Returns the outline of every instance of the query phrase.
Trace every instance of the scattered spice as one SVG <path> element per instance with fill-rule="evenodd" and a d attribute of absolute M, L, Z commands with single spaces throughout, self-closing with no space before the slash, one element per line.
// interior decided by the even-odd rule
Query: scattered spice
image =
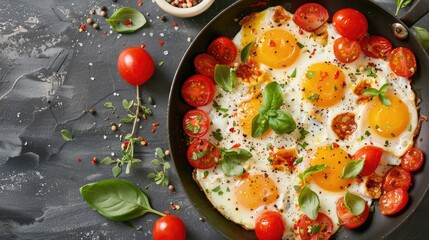
<path fill-rule="evenodd" d="M 132 20 L 130 19 L 126 19 L 124 22 L 125 25 L 127 26 L 132 25 Z"/>
<path fill-rule="evenodd" d="M 86 25 L 85 24 L 81 24 L 79 28 L 79 32 L 83 32 L 86 31 Z"/>
<path fill-rule="evenodd" d="M 99 24 L 97 23 L 95 23 L 91 26 L 95 29 L 98 29 L 99 28 Z"/>
<path fill-rule="evenodd" d="M 93 22 L 92 18 L 89 18 L 86 20 L 87 24 L 92 24 Z"/>
<path fill-rule="evenodd" d="M 166 22 L 167 21 L 167 17 L 164 15 L 163 16 L 162 15 L 160 19 L 162 20 L 160 21 Z"/>
<path fill-rule="evenodd" d="M 100 14 L 100 16 L 104 17 L 108 16 L 107 15 L 106 11 L 101 11 Z"/>
<path fill-rule="evenodd" d="M 152 133 L 155 133 L 157 129 L 157 127 L 161 124 L 157 123 L 152 123 Z"/>
<path fill-rule="evenodd" d="M 94 15 L 96 13 L 95 9 L 92 9 L 88 12 L 92 15 Z"/>
<path fill-rule="evenodd" d="M 112 123 L 111 125 L 111 129 L 114 133 L 115 132 L 118 130 L 118 125 L 116 123 Z"/>
<path fill-rule="evenodd" d="M 105 11 L 107 11 L 107 7 L 106 6 L 102 6 L 100 10 L 103 11 L 107 12 Z"/>
<path fill-rule="evenodd" d="M 142 42 L 140 46 L 141 48 L 145 48 L 146 46 L 146 44 Z"/>
<path fill-rule="evenodd" d="M 97 163 L 97 158 L 95 157 L 93 157 L 91 161 L 93 165 L 96 165 Z"/>
<path fill-rule="evenodd" d="M 178 26 L 177 22 L 173 22 L 172 25 L 173 27 L 177 27 Z"/>
<path fill-rule="evenodd" d="M 161 47 L 162 46 L 164 45 L 164 41 L 160 40 L 159 39 L 158 43 Z"/>
<path fill-rule="evenodd" d="M 170 184 L 168 187 L 169 190 L 173 192 L 175 191 L 175 190 L 174 186 Z"/>
<path fill-rule="evenodd" d="M 423 114 L 421 114 L 421 118 L 425 121 L 428 121 L 428 116 L 427 116 Z"/>
<path fill-rule="evenodd" d="M 92 115 L 96 115 L 96 110 L 93 108 L 91 108 L 87 111 Z"/>
<path fill-rule="evenodd" d="M 76 160 L 78 160 L 76 161 L 80 163 L 82 160 L 79 156 Z"/>
<path fill-rule="evenodd" d="M 137 2 L 138 7 L 139 6 L 142 6 L 143 4 L 144 3 L 140 0 Z"/>

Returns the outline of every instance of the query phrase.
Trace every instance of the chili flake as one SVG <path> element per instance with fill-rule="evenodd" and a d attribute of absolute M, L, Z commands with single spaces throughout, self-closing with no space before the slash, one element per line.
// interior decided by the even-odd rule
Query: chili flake
<path fill-rule="evenodd" d="M 173 22 L 172 25 L 173 27 L 177 27 L 178 26 L 177 22 Z"/>
<path fill-rule="evenodd" d="M 428 116 L 427 116 L 423 114 L 421 114 L 421 118 L 425 121 L 428 121 Z"/>
<path fill-rule="evenodd" d="M 127 26 L 128 26 L 133 24 L 131 20 L 132 19 L 129 19 L 125 20 L 124 24 Z"/>
<path fill-rule="evenodd" d="M 75 160 L 78 160 L 76 161 L 80 163 L 82 159 L 79 157 Z"/>
<path fill-rule="evenodd" d="M 143 4 L 143 2 L 142 1 L 138 1 L 137 4 L 138 6 L 142 6 Z"/>
<path fill-rule="evenodd" d="M 164 45 L 164 41 L 160 40 L 159 39 L 158 43 L 161 47 L 162 46 Z"/>
<path fill-rule="evenodd" d="M 97 164 L 97 158 L 95 157 L 93 157 L 91 161 L 93 165 Z"/>
<path fill-rule="evenodd" d="M 79 28 L 79 32 L 87 31 L 86 30 L 86 25 L 85 24 L 81 24 Z"/>
<path fill-rule="evenodd" d="M 157 129 L 157 127 L 161 124 L 157 123 L 152 123 L 152 133 L 155 133 Z"/>
<path fill-rule="evenodd" d="M 142 42 L 140 46 L 141 48 L 145 48 L 146 46 L 146 44 Z"/>

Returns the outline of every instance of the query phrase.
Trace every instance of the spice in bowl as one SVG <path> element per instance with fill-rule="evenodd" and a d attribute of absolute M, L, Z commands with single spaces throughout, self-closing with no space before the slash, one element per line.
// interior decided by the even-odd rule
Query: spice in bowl
<path fill-rule="evenodd" d="M 181 8 L 190 8 L 197 5 L 203 1 L 201 0 L 166 0 L 167 2 L 173 6 Z"/>

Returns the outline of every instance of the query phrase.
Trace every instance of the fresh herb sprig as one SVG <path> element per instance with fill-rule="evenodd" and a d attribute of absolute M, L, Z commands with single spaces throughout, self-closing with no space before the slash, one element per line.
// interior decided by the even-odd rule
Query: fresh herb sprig
<path fill-rule="evenodd" d="M 360 196 L 350 193 L 347 188 L 347 191 L 344 197 L 344 203 L 346 207 L 353 215 L 357 216 L 359 215 L 365 210 L 366 206 L 365 200 L 363 200 Z"/>
<path fill-rule="evenodd" d="M 396 10 L 395 15 L 396 17 L 399 13 L 400 9 L 407 7 L 407 6 L 411 4 L 409 3 L 412 3 L 412 0 L 395 0 L 396 2 L 397 7 Z"/>
<path fill-rule="evenodd" d="M 252 46 L 254 43 L 254 41 L 252 41 L 246 45 L 242 50 L 240 56 L 242 62 L 246 62 L 249 56 L 250 51 Z"/>
<path fill-rule="evenodd" d="M 154 182 L 150 184 L 145 187 L 147 189 L 150 185 L 154 183 L 158 185 L 164 186 L 168 186 L 169 184 L 168 169 L 172 168 L 171 167 L 170 163 L 165 161 L 166 156 L 161 148 L 156 148 L 156 158 L 151 161 L 152 162 L 150 163 L 156 167 L 161 168 L 161 170 L 155 169 L 154 168 L 154 172 L 149 173 L 146 178 L 153 179 Z"/>
<path fill-rule="evenodd" d="M 232 92 L 232 90 L 236 87 L 237 83 L 237 79 L 235 70 L 231 69 L 229 66 L 220 64 L 215 65 L 214 74 L 214 79 L 217 84 L 224 90 L 228 92 Z"/>
<path fill-rule="evenodd" d="M 220 165 L 222 170 L 226 175 L 231 176 L 237 176 L 242 175 L 245 171 L 245 170 L 241 164 L 242 163 L 246 161 L 252 157 L 252 154 L 248 151 L 244 149 L 240 148 L 233 148 L 231 149 L 220 149 L 221 151 L 221 158 L 218 164 Z"/>
<path fill-rule="evenodd" d="M 344 168 L 343 167 L 341 178 L 346 179 L 355 177 L 359 175 L 363 169 L 365 161 L 366 160 L 359 159 L 355 159 L 357 160 L 352 160 L 348 162 Z"/>
<path fill-rule="evenodd" d="M 378 96 L 379 99 L 382 104 L 386 106 L 390 106 L 391 105 L 391 101 L 390 100 L 387 96 L 386 93 L 389 88 L 390 88 L 390 84 L 386 83 L 378 90 L 374 88 L 368 88 L 363 91 L 363 94 L 369 96 L 374 97 Z"/>

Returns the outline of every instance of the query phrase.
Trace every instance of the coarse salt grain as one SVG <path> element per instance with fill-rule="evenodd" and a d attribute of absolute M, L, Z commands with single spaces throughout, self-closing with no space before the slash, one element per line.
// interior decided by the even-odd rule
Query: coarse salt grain
<path fill-rule="evenodd" d="M 160 33 L 160 35 L 159 33 L 160 37 L 164 37 L 165 36 L 164 33 Z"/>
<path fill-rule="evenodd" d="M 96 79 L 93 77 L 89 78 L 93 81 Z"/>
<path fill-rule="evenodd" d="M 93 63 L 91 62 L 90 61 L 89 66 L 93 66 Z"/>
<path fill-rule="evenodd" d="M 164 51 L 164 53 L 163 51 L 164 55 L 168 55 L 168 51 Z"/>

